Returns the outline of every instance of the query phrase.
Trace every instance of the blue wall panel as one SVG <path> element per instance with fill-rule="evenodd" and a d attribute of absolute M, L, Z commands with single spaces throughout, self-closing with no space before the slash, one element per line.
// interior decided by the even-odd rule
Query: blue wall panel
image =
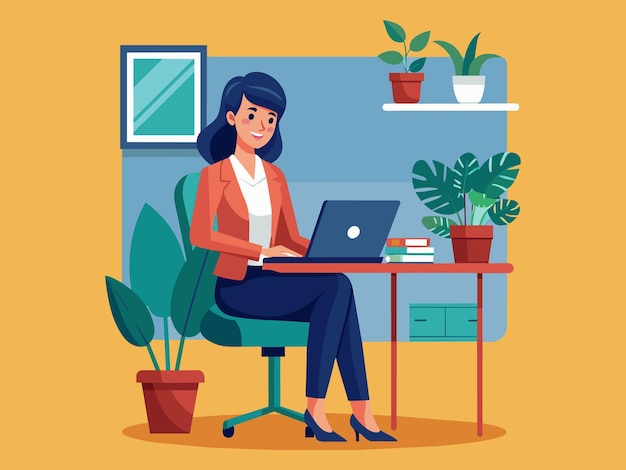
<path fill-rule="evenodd" d="M 452 262 L 451 241 L 434 236 L 421 225 L 421 217 L 428 213 L 413 191 L 411 181 L 411 168 L 417 159 L 437 159 L 452 164 L 461 153 L 472 152 L 482 161 L 493 154 L 506 150 L 506 112 L 384 112 L 382 103 L 391 102 L 391 88 L 387 77 L 392 68 L 376 58 L 335 57 L 292 58 L 286 57 L 222 58 L 207 59 L 208 107 L 208 122 L 215 118 L 224 85 L 233 76 L 259 70 L 271 74 L 281 82 L 287 95 L 287 108 L 281 127 L 284 143 L 283 153 L 276 163 L 283 169 L 289 182 L 301 233 L 309 237 L 323 199 L 395 198 L 402 201 L 390 236 L 431 236 L 437 262 Z M 127 283 L 129 251 L 134 224 L 143 204 L 150 203 L 178 231 L 173 196 L 175 184 L 185 174 L 199 170 L 206 164 L 196 151 L 162 150 L 125 150 L 123 155 L 123 279 Z M 398 340 L 408 340 L 408 304 L 420 302 L 476 302 L 475 275 L 401 275 L 398 279 Z M 361 275 L 352 275 L 364 341 L 383 341 L 389 339 L 389 277 L 385 275 Z M 494 341 L 502 337 L 506 329 L 506 275 L 485 275 L 485 341 Z M 427 58 L 421 103 L 455 102 L 451 83 L 452 63 L 446 58 Z M 506 102 L 506 63 L 502 58 L 485 62 L 483 71 L 488 77 L 483 102 Z M 491 261 L 506 261 L 506 227 L 495 227 Z M 157 335 L 162 335 L 161 324 L 156 324 Z"/>

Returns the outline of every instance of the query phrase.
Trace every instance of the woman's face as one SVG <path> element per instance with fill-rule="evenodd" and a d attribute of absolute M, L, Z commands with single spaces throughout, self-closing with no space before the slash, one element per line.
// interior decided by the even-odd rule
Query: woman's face
<path fill-rule="evenodd" d="M 226 117 L 229 124 L 235 126 L 238 138 L 238 145 L 242 145 L 254 149 L 259 149 L 268 143 L 271 139 L 275 130 L 278 118 L 277 113 L 267 108 L 262 107 L 252 103 L 243 95 L 241 104 L 236 114 L 231 111 L 227 112 Z"/>

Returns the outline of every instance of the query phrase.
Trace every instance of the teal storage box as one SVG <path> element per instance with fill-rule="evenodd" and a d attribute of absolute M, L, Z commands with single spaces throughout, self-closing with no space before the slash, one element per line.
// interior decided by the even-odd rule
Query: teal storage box
<path fill-rule="evenodd" d="M 475 341 L 477 336 L 477 308 L 476 304 L 445 303 L 447 304 L 409 304 L 409 331 L 410 341 Z"/>
<path fill-rule="evenodd" d="M 410 336 L 427 337 L 445 336 L 445 308 L 441 307 L 424 307 L 414 308 L 410 307 Z"/>

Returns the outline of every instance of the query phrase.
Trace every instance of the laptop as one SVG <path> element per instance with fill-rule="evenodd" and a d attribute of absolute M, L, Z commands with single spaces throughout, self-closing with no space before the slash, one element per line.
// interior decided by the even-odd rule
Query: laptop
<path fill-rule="evenodd" d="M 326 200 L 322 205 L 306 254 L 302 257 L 269 257 L 264 259 L 262 263 L 321 263 L 354 262 L 369 263 L 382 262 L 383 258 L 381 254 L 401 201 L 393 200 Z"/>

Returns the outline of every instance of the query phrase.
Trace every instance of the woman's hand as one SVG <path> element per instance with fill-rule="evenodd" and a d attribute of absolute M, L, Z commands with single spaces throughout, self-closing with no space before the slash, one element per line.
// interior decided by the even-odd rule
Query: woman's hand
<path fill-rule="evenodd" d="M 268 248 L 264 248 L 261 250 L 261 254 L 266 257 L 284 257 L 288 256 L 295 257 L 302 257 L 302 254 L 295 251 L 282 245 L 278 245 Z"/>

